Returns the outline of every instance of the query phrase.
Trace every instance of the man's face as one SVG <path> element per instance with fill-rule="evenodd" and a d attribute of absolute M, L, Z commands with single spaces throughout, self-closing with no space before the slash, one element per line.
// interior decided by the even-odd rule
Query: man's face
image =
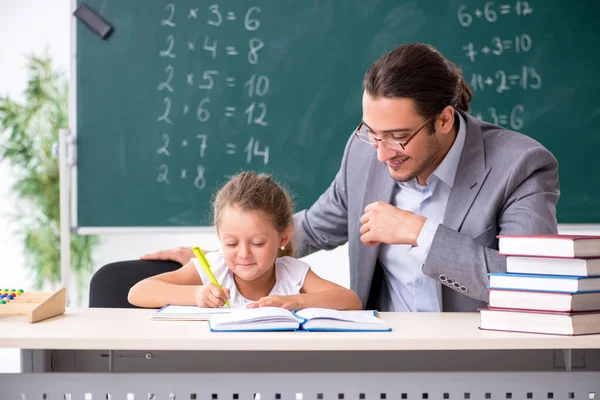
<path fill-rule="evenodd" d="M 364 92 L 362 101 L 363 115 L 363 120 L 368 132 L 378 138 L 395 141 L 403 143 L 425 123 L 427 119 L 417 114 L 412 99 L 404 98 L 382 98 L 374 99 Z M 429 122 L 409 143 L 404 150 L 389 149 L 384 143 L 376 144 L 378 160 L 387 164 L 390 175 L 394 180 L 402 182 L 424 175 L 429 176 L 437 165 L 436 161 L 442 157 L 442 146 L 437 135 L 431 133 L 430 128 L 431 126 Z"/>

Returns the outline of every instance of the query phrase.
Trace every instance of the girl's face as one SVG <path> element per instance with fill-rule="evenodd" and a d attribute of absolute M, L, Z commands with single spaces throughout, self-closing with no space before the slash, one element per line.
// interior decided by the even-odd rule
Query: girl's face
<path fill-rule="evenodd" d="M 234 205 L 225 207 L 221 213 L 218 229 L 218 234 L 226 264 L 231 271 L 241 279 L 245 281 L 252 281 L 272 272 L 279 247 L 287 244 L 291 234 L 291 229 L 281 234 L 276 230 L 269 215 L 262 211 L 244 211 Z"/>

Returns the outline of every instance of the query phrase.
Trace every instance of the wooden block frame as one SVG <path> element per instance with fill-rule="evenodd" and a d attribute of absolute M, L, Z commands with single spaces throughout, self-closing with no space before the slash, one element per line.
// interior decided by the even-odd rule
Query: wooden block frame
<path fill-rule="evenodd" d="M 66 305 L 66 290 L 64 287 L 54 292 L 25 292 L 5 304 L 0 304 L 0 316 L 5 315 L 28 315 L 28 323 L 35 323 L 65 313 Z"/>

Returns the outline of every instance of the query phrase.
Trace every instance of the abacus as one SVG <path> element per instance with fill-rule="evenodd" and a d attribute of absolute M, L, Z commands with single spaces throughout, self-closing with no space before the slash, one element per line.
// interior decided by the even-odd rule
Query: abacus
<path fill-rule="evenodd" d="M 33 323 L 65 313 L 66 301 L 66 289 L 62 288 L 54 292 L 26 292 L 21 289 L 0 289 L 0 316 L 7 315 L 28 315 L 28 323 Z"/>

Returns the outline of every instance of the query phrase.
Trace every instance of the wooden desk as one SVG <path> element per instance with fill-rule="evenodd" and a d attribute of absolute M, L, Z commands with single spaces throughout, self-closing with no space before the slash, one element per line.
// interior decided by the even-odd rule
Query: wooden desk
<path fill-rule="evenodd" d="M 407 398 L 442 398 L 453 393 L 453 398 L 485 398 L 488 393 L 502 393 L 491 398 L 527 398 L 527 394 L 562 393 L 553 398 L 587 398 L 600 389 L 600 335 L 570 337 L 485 331 L 478 329 L 479 313 L 381 313 L 382 318 L 390 324 L 394 332 L 370 333 L 279 332 L 259 333 L 210 333 L 206 322 L 150 321 L 153 310 L 67 308 L 66 314 L 34 324 L 18 317 L 0 317 L 0 348 L 23 348 L 25 374 L 0 375 L 0 387 L 10 387 L 16 396 L 31 391 L 51 387 L 63 399 L 65 393 L 95 393 L 105 400 L 108 393 L 123 393 L 123 400 L 129 392 L 136 398 L 149 399 L 147 388 L 154 385 L 154 395 L 164 392 L 165 398 L 189 399 L 206 391 L 212 395 L 226 392 L 227 399 L 243 398 L 255 398 L 254 393 L 263 393 L 263 400 L 283 393 L 291 400 L 300 400 L 295 394 L 311 393 L 311 398 L 338 399 L 340 394 L 347 393 L 345 399 L 359 399 L 361 393 L 380 400 L 382 393 L 406 394 Z M 185 397 L 169 391 L 175 381 Z M 289 384 L 273 389 L 273 380 Z M 234 377 L 238 389 L 228 389 Z M 364 379 L 364 372 L 369 372 L 369 380 Z M 144 393 L 142 397 L 135 397 L 135 393 Z"/>

